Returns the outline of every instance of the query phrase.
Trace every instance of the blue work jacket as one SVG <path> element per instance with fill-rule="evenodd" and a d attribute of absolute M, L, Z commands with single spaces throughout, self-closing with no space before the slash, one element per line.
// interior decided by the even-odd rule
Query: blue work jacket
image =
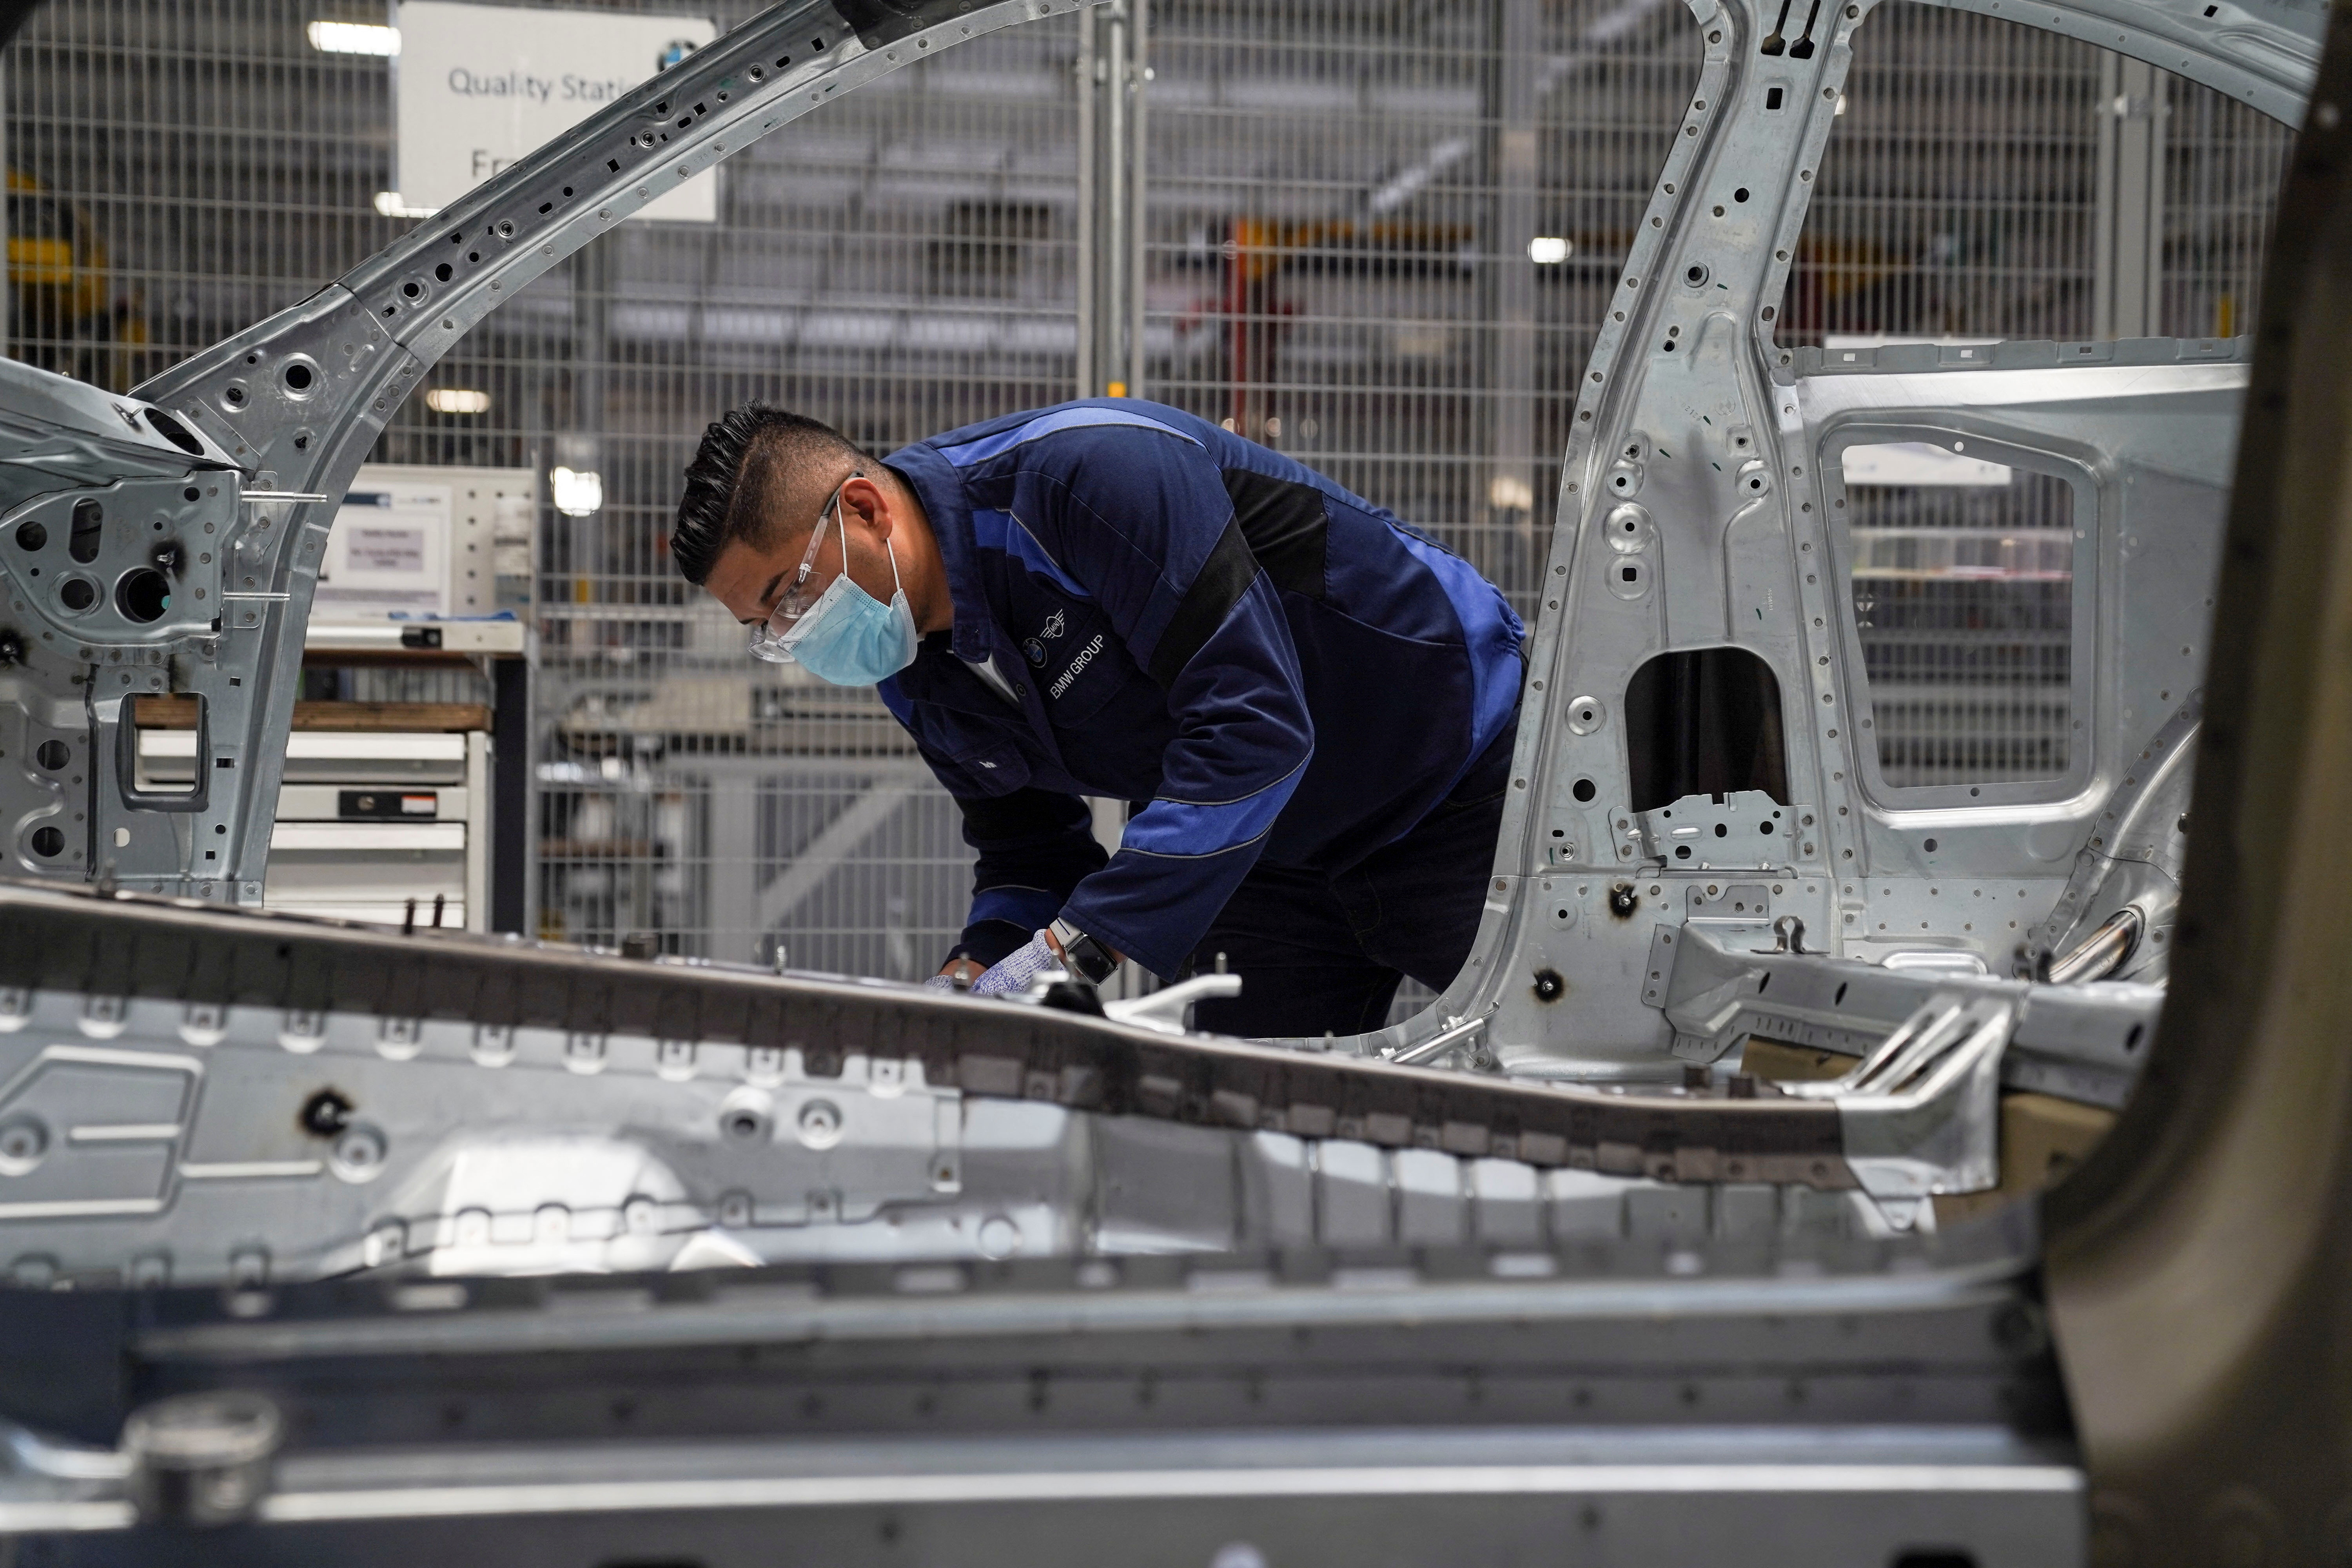
<path fill-rule="evenodd" d="M 878 690 L 964 813 L 966 838 L 979 853 L 970 921 L 957 951 L 992 963 L 1057 915 L 1164 977 L 1175 974 L 1255 862 L 1339 871 L 1412 829 L 1513 721 L 1523 677 L 1522 625 L 1501 595 L 1461 558 L 1298 462 L 1181 411 L 1136 399 L 1083 401 L 991 420 L 906 447 L 885 459 L 918 495 L 943 557 L 953 605 L 952 630 L 926 638 L 914 662 Z M 1106 858 L 1080 795 L 1117 797 L 1134 805 L 1118 849 Z M 1011 696 L 973 671 L 992 658 Z"/>

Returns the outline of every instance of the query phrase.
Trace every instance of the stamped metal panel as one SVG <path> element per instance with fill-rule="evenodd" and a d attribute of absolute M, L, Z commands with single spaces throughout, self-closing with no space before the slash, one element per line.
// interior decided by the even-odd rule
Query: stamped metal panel
<path fill-rule="evenodd" d="M 2053 920 L 2080 856 L 2111 856 L 2115 805 L 2179 750 L 2199 710 L 2223 515 L 2244 381 L 2243 343 L 2161 342 L 2103 346 L 2078 358 L 2141 360 L 2105 367 L 2001 368 L 2056 355 L 2056 345 L 2012 344 L 1979 351 L 1993 367 L 1975 372 L 1956 349 L 1925 345 L 1860 352 L 1878 363 L 1878 374 L 1822 373 L 1799 378 L 1792 389 L 1802 441 L 1815 455 L 1834 591 L 1826 599 L 1839 634 L 1826 645 L 1835 681 L 1815 682 L 1826 701 L 1812 724 L 1825 743 L 1842 711 L 1855 746 L 1821 745 L 1819 754 L 1849 756 L 1857 789 L 1832 776 L 1822 797 L 1838 801 L 1826 836 L 1839 873 L 1838 919 L 1822 939 L 1855 957 L 1921 945 L 1979 954 L 1992 973 L 2011 973 L 2021 946 L 2064 946 L 2078 920 Z M 1871 733 L 1874 712 L 1850 581 L 1857 553 L 1841 457 L 1851 444 L 1906 440 L 2066 475 L 2074 503 L 2074 655 L 2070 769 L 2049 779 L 1896 787 L 1884 776 Z M 1903 368 L 1930 359 L 1954 367 L 1923 374 Z"/>
<path fill-rule="evenodd" d="M 23 1284 L 163 1279 L 271 1279 L 383 1267 L 500 1272 L 752 1263 L 789 1258 L 962 1258 L 1224 1250 L 1310 1239 L 1377 1246 L 1711 1234 L 1740 1245 L 1879 1226 L 1853 1192 L 1848 1109 L 1706 1074 L 1643 1091 L 1521 1081 L 1192 1035 L 1054 1007 L 882 983 L 597 954 L 447 931 L 381 929 L 0 883 L 0 1068 L 23 1094 L 0 1105 L 0 1258 Z M 1721 1192 L 1669 1193 L 1661 1184 L 1723 1184 Z M 171 1090 L 181 1107 L 127 1111 Z"/>
<path fill-rule="evenodd" d="M 1898 1439 L 1878 1432 L 1722 1427 L 1671 1436 L 1571 1429 L 1294 1431 L 1201 1437 L 1090 1434 L 1080 1437 L 603 1446 L 560 1458 L 553 1448 L 473 1447 L 464 1459 L 410 1454 L 288 1458 L 257 1522 L 205 1553 L 221 1564 L 279 1563 L 288 1555 L 373 1568 L 438 1555 L 535 1563 L 691 1561 L 730 1568 L 775 1562 L 779 1540 L 813 1562 L 874 1562 L 880 1551 L 971 1568 L 1306 1564 L 1451 1561 L 1472 1541 L 1484 1561 L 1550 1561 L 1564 1545 L 1667 1568 L 1707 1568 L 1730 1560 L 1764 1568 L 1865 1568 L 1936 1558 L 2042 1568 L 2084 1563 L 2083 1474 L 2060 1453 L 1985 1428 Z M 184 1563 L 178 1534 L 131 1531 L 131 1508 L 112 1499 L 44 1502 L 0 1503 L 0 1521 L 57 1564 Z"/>
<path fill-rule="evenodd" d="M 1866 5 L 1816 8 L 1737 5 L 1702 13 L 1707 59 L 1582 385 L 1528 685 L 1542 723 L 1524 726 L 1486 921 L 1465 974 L 1423 1016 L 1360 1044 L 1395 1050 L 1460 1020 L 1485 1018 L 1485 1049 L 1507 1071 L 1594 1078 L 1664 1076 L 1673 1032 L 1643 984 L 1656 926 L 1751 888 L 1762 892 L 1761 923 L 1796 916 L 1811 950 L 1869 955 L 1921 948 L 2004 974 L 2064 938 L 2105 895 L 2069 886 L 2079 853 L 2105 854 L 2103 821 L 2194 710 L 2222 498 L 2244 374 L 2242 344 L 2211 340 L 1882 349 L 1830 363 L 1773 342 L 1774 321 Z M 1986 440 L 2069 480 L 2084 505 L 2076 564 L 2093 574 L 2096 591 L 2077 601 L 2095 657 L 2071 702 L 2085 729 L 2061 786 L 1969 795 L 1869 788 L 1858 726 L 1870 716 L 1839 565 L 1840 454 L 1856 440 L 1921 438 Z M 1772 672 L 1787 749 L 1787 833 L 1715 860 L 1661 858 L 1656 824 L 1631 809 L 1624 696 L 1628 676 L 1658 653 L 1711 647 L 1744 649 Z M 2052 6 L 2016 21 L 2063 31 L 2091 18 Z M 2223 80 L 2231 45 L 2214 42 L 2215 63 L 2183 74 Z M 2291 16 L 2305 59 L 2315 55 L 2313 18 Z"/>
<path fill-rule="evenodd" d="M 1493 1516 L 1458 1525 L 1483 1542 L 1546 1529 L 1652 1562 L 1719 1559 L 1738 1519 L 1767 1532 L 1745 1559 L 1874 1563 L 1959 1541 L 1991 1563 L 2078 1563 L 2082 1510 L 2042 1322 L 2018 1262 L 2025 1216 L 1947 1237 L 1807 1234 L 1751 1225 L 1711 1245 L 1709 1220 L 1656 1215 L 1626 1234 L 1376 1247 L 1306 1243 L 1207 1257 L 804 1264 L 736 1272 L 491 1279 L 395 1276 L 262 1288 L 86 1290 L 50 1379 L 0 1370 L 8 1410 L 47 1433 L 11 1435 L 19 1465 L 0 1479 L 0 1529 L 135 1549 L 110 1439 L 127 1409 L 163 1396 L 235 1388 L 268 1398 L 289 1436 L 246 1540 L 283 1550 L 349 1541 L 429 1542 L 423 1521 L 466 1522 L 481 1541 L 527 1518 L 537 1562 L 567 1517 L 728 1563 L 754 1523 L 803 1537 L 875 1509 L 938 1561 L 998 1561 L 998 1547 L 965 1530 L 984 1507 L 1067 1545 L 1110 1521 L 1205 1521 L 1298 1562 L 1334 1561 L 1331 1544 L 1296 1532 L 1397 1497 L 1417 1520 L 1475 1497 Z M 0 1325 L 17 1333 L 52 1316 L 56 1292 L 0 1292 Z"/>
<path fill-rule="evenodd" d="M 373 1562 L 455 1541 L 511 1542 L 523 1563 L 685 1552 L 708 1563 L 772 1561 L 778 1538 L 849 1562 L 910 1550 L 933 1562 L 1129 1561 L 1195 1564 L 1247 1550 L 1284 1563 L 1442 1560 L 1464 1541 L 1542 1557 L 1570 1547 L 1643 1561 L 1884 1564 L 1914 1551 L 1967 1549 L 1986 1563 L 2079 1563 L 2084 1546 L 2079 1474 L 2065 1441 L 2043 1325 L 2001 1237 L 1979 1235 L 1727 1249 L 1709 1260 L 1644 1237 L 1541 1247 L 1312 1247 L 1220 1258 L 783 1268 L 722 1276 L 347 1281 L 283 1289 L 94 1293 L 65 1358 L 90 1379 L 9 1403 L 49 1435 L 11 1434 L 20 1466 L 0 1480 L 0 1530 L 41 1534 L 58 1561 L 129 1560 L 172 1531 L 136 1532 L 110 1435 L 129 1404 L 228 1388 L 270 1399 L 290 1436 L 248 1526 L 211 1538 L 225 1548 Z M 54 1296 L 0 1296 L 0 1326 L 37 1322 Z"/>

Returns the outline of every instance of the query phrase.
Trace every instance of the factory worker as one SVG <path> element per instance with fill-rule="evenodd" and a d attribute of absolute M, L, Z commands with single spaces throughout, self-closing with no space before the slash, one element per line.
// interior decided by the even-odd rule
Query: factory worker
<path fill-rule="evenodd" d="M 1381 1026 L 1402 976 L 1443 989 L 1465 962 L 1482 910 L 1508 776 L 1523 674 L 1522 626 L 1499 592 L 1444 547 L 1297 461 L 1171 407 L 1123 399 L 1084 401 L 998 418 L 919 442 L 877 461 L 816 420 L 754 404 L 710 426 L 689 468 L 671 546 L 677 567 L 749 627 L 751 653 L 849 688 L 873 685 L 960 806 L 977 865 L 969 920 L 940 975 L 983 994 L 1023 990 L 1036 973 L 1058 966 L 1099 981 L 1126 961 L 1169 980 L 1225 960 L 1244 991 L 1197 1009 L 1199 1027 L 1257 1037 L 1350 1034 Z M 1119 848 L 1106 855 L 1082 795 L 1131 803 Z"/>

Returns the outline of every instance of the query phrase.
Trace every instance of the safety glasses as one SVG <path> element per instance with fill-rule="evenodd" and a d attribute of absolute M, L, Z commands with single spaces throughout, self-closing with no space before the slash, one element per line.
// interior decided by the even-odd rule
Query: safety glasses
<path fill-rule="evenodd" d="M 848 480 L 865 477 L 861 468 L 845 477 L 821 509 L 806 551 L 792 583 L 787 586 L 766 621 L 750 628 L 749 650 L 753 657 L 768 662 L 793 662 L 786 644 L 793 628 L 822 595 L 805 591 L 830 521 L 836 519 L 844 490 Z M 843 567 L 846 571 L 845 533 Z"/>

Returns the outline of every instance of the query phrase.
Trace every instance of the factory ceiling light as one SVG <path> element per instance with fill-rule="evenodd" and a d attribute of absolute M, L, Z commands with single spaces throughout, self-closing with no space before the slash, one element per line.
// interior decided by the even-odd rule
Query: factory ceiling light
<path fill-rule="evenodd" d="M 392 58 L 399 54 L 400 39 L 397 28 L 382 25 L 316 20 L 308 24 L 306 31 L 310 45 L 321 52 Z"/>
<path fill-rule="evenodd" d="M 601 474 L 593 470 L 576 470 L 564 467 L 556 467 L 550 472 L 553 502 L 559 511 L 567 516 L 584 517 L 593 514 L 603 507 L 603 490 Z"/>

